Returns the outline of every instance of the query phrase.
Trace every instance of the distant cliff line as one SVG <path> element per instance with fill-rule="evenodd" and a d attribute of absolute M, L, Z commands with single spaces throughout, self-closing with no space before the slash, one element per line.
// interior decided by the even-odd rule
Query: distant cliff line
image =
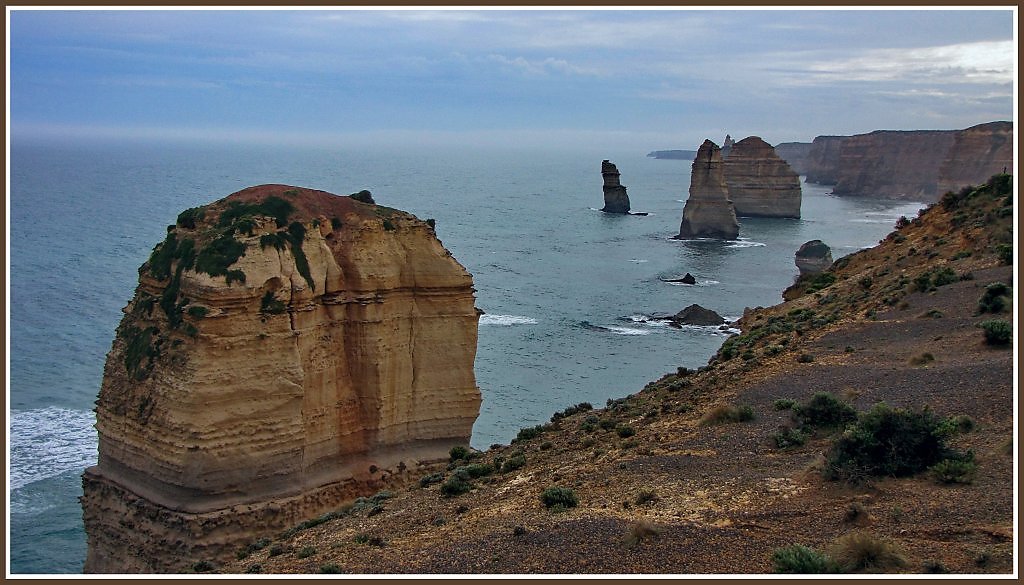
<path fill-rule="evenodd" d="M 843 196 L 862 196 L 934 202 L 945 192 L 957 190 L 966 185 L 984 182 L 991 175 L 1011 170 L 1013 165 L 1013 123 L 1008 121 L 993 121 L 958 130 L 878 130 L 868 133 L 848 136 L 836 135 L 819 135 L 811 143 L 789 142 L 776 145 L 776 152 L 800 175 L 809 183 L 833 186 L 833 194 Z M 647 156 L 663 152 L 688 152 L 684 151 L 654 151 Z"/>

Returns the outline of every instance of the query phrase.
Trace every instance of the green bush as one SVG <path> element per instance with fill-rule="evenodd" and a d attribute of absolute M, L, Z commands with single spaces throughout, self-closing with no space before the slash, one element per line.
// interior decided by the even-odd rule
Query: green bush
<path fill-rule="evenodd" d="M 837 428 L 857 419 L 857 411 L 848 404 L 842 402 L 833 395 L 825 392 L 817 392 L 807 402 L 793 407 L 793 417 L 801 427 L 820 428 Z"/>
<path fill-rule="evenodd" d="M 210 571 L 214 568 L 213 564 L 209 561 L 205 560 L 200 560 L 192 565 L 192 570 L 197 573 L 206 572 Z"/>
<path fill-rule="evenodd" d="M 205 318 L 208 313 L 208 308 L 204 306 L 198 305 L 193 305 L 188 307 L 187 312 L 190 316 L 199 319 Z"/>
<path fill-rule="evenodd" d="M 562 411 L 554 414 L 551 418 L 551 422 L 555 422 L 560 419 L 567 417 L 580 412 L 592 411 L 593 407 L 589 402 L 582 402 L 576 405 L 568 407 Z"/>
<path fill-rule="evenodd" d="M 782 449 L 792 447 L 801 446 L 805 444 L 808 438 L 808 434 L 801 430 L 786 426 L 783 426 L 780 431 L 772 435 L 775 446 Z"/>
<path fill-rule="evenodd" d="M 182 227 L 190 229 L 195 229 L 197 221 L 201 221 L 205 215 L 205 210 L 200 207 L 196 207 L 187 209 L 180 213 L 177 218 L 176 224 Z"/>
<path fill-rule="evenodd" d="M 549 509 L 556 506 L 562 506 L 566 508 L 576 507 L 578 504 L 578 499 L 572 489 L 561 487 L 549 487 L 544 490 L 540 497 L 542 504 Z"/>
<path fill-rule="evenodd" d="M 632 426 L 621 424 L 616 427 L 616 432 L 619 437 L 623 438 L 627 438 L 636 435 L 636 430 Z"/>
<path fill-rule="evenodd" d="M 927 409 L 917 413 L 898 408 L 894 409 L 883 403 L 878 403 L 835 440 L 826 454 L 826 463 L 823 473 L 829 479 L 839 479 L 853 482 L 865 476 L 884 476 L 901 477 L 916 474 L 955 454 L 945 443 L 950 434 L 950 425 Z"/>
<path fill-rule="evenodd" d="M 471 479 L 469 473 L 463 468 L 458 468 L 440 487 L 440 491 L 443 496 L 448 497 L 453 497 L 470 491 L 472 487 Z"/>
<path fill-rule="evenodd" d="M 258 217 L 263 216 L 275 218 L 277 227 L 282 227 L 287 224 L 287 219 L 294 209 L 293 205 L 288 201 L 275 196 L 269 196 L 262 203 L 254 204 L 244 203 L 237 201 L 231 201 L 227 209 L 221 213 L 218 219 L 217 226 L 223 228 L 233 225 L 239 220 L 246 217 Z"/>
<path fill-rule="evenodd" d="M 948 458 L 941 461 L 930 468 L 934 478 L 939 483 L 952 483 L 969 484 L 973 482 L 977 470 L 977 466 L 972 452 L 968 452 L 965 456 Z"/>
<path fill-rule="evenodd" d="M 987 285 L 984 293 L 978 302 L 978 309 L 979 313 L 1000 313 L 1005 309 L 1007 298 L 1011 293 L 1011 289 L 1006 283 L 996 281 Z"/>
<path fill-rule="evenodd" d="M 1007 345 L 1011 343 L 1012 339 L 1012 325 L 1008 322 L 1004 320 L 992 319 L 980 323 L 980 327 L 983 329 L 986 343 L 990 345 Z"/>
<path fill-rule="evenodd" d="M 375 202 L 370 191 L 366 190 L 362 190 L 357 193 L 354 193 L 350 195 L 351 198 L 366 204 L 375 204 Z"/>
<path fill-rule="evenodd" d="M 507 473 L 522 468 L 526 463 L 525 454 L 519 453 L 510 457 L 502 463 L 501 470 L 502 473 Z"/>
<path fill-rule="evenodd" d="M 495 470 L 495 466 L 489 463 L 479 463 L 468 465 L 458 469 L 464 469 L 469 476 L 469 477 L 474 479 L 492 474 Z"/>
<path fill-rule="evenodd" d="M 236 262 L 245 253 L 246 245 L 236 240 L 229 234 L 224 234 L 208 243 L 199 251 L 195 259 L 195 271 L 207 273 L 212 276 L 226 275 L 230 266 Z"/>
<path fill-rule="evenodd" d="M 838 567 L 824 554 L 806 546 L 797 544 L 777 549 L 773 552 L 772 559 L 775 573 L 796 574 L 822 574 L 838 572 Z"/>
<path fill-rule="evenodd" d="M 529 440 L 539 436 L 547 429 L 542 425 L 537 425 L 533 427 L 525 427 L 520 430 L 513 442 L 516 442 Z"/>
<path fill-rule="evenodd" d="M 430 474 L 420 478 L 419 483 L 420 487 L 426 487 L 430 485 L 444 481 L 444 474 L 439 472 L 439 473 Z"/>
<path fill-rule="evenodd" d="M 469 455 L 469 450 L 464 446 L 455 446 L 450 449 L 449 453 L 450 461 L 454 461 L 466 459 Z"/>
<path fill-rule="evenodd" d="M 1010 244 L 998 244 L 996 247 L 996 254 L 1003 265 L 1013 265 L 1013 246 Z"/>
<path fill-rule="evenodd" d="M 960 280 L 955 271 L 948 267 L 944 267 L 935 271 L 933 275 L 933 286 L 938 287 L 954 283 Z"/>
<path fill-rule="evenodd" d="M 794 400 L 788 399 L 778 399 L 773 402 L 773 406 L 775 410 L 788 410 L 792 408 L 796 404 Z"/>
<path fill-rule="evenodd" d="M 319 571 L 322 574 L 337 574 L 342 573 L 341 568 L 336 564 L 330 563 L 328 564 L 324 564 L 320 566 Z"/>

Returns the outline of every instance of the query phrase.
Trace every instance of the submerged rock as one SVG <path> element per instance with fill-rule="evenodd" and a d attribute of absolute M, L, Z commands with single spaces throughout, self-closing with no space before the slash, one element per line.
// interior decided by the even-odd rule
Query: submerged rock
<path fill-rule="evenodd" d="M 139 271 L 139 285 L 123 316 L 106 362 L 96 409 L 99 463 L 84 472 L 82 503 L 88 550 L 84 571 L 92 573 L 182 572 L 199 559 L 217 561 L 232 557 L 240 547 L 337 508 L 342 502 L 417 478 L 424 467 L 448 458 L 449 448 L 467 444 L 482 401 L 473 373 L 479 313 L 475 308 L 472 276 L 446 251 L 428 223 L 404 212 L 371 204 L 358 194 L 350 198 L 281 184 L 248 188 L 204 207 L 184 211 Z"/>
<path fill-rule="evenodd" d="M 705 140 L 691 166 L 691 180 L 688 199 L 684 207 L 680 230 L 675 239 L 705 238 L 736 239 L 739 233 L 739 226 L 733 204 L 729 198 L 727 185 L 725 181 L 721 151 L 715 143 L 709 140 Z"/>
<path fill-rule="evenodd" d="M 795 262 L 800 272 L 801 277 L 820 273 L 828 269 L 833 264 L 833 260 L 829 246 L 824 243 L 820 240 L 812 240 L 805 243 L 799 248 L 795 254 Z"/>
<path fill-rule="evenodd" d="M 733 202 L 737 216 L 799 218 L 802 196 L 799 176 L 776 152 L 772 146 L 759 137 L 750 136 L 735 143 L 728 157 L 724 161 L 724 173 L 729 192 L 729 197 Z"/>
<path fill-rule="evenodd" d="M 696 280 L 694 276 L 687 272 L 683 277 L 679 278 L 663 279 L 662 278 L 663 282 L 678 283 L 688 284 L 691 285 L 696 284 Z"/>
<path fill-rule="evenodd" d="M 620 175 L 616 166 L 608 160 L 602 160 L 602 174 L 604 182 L 603 190 L 605 206 L 600 210 L 607 213 L 613 213 L 628 214 L 630 210 L 630 204 L 625 187 L 620 184 Z"/>

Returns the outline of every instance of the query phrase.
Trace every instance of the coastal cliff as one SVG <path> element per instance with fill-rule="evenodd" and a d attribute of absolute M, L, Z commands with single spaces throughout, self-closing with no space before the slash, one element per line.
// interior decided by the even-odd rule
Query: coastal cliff
<path fill-rule="evenodd" d="M 737 239 L 739 231 L 739 226 L 733 204 L 729 198 L 728 187 L 725 180 L 721 150 L 713 141 L 705 140 L 691 166 L 691 179 L 689 189 L 689 196 L 684 206 L 683 214 L 677 239 L 703 238 Z"/>
<path fill-rule="evenodd" d="M 776 144 L 774 148 L 779 157 L 785 160 L 798 175 L 806 175 L 808 171 L 808 160 L 813 143 L 792 142 Z"/>
<path fill-rule="evenodd" d="M 184 211 L 139 271 L 139 286 L 127 307 L 107 360 L 96 409 L 100 460 L 83 474 L 83 513 L 88 542 L 85 572 L 177 572 L 197 558 L 224 559 L 246 542 L 316 516 L 346 500 L 403 481 L 444 457 L 452 446 L 467 443 L 481 403 L 473 372 L 478 323 L 472 277 L 437 240 L 432 225 L 406 213 L 374 204 L 368 191 L 347 197 L 282 184 L 248 188 L 209 205 Z"/>
<path fill-rule="evenodd" d="M 1012 168 L 1013 146 L 1013 127 L 1011 122 L 991 122 L 960 130 L 929 130 L 899 131 L 881 130 L 853 136 L 820 136 L 815 138 L 805 162 L 807 182 L 834 186 L 833 193 L 842 196 L 866 196 L 934 202 L 944 193 L 984 181 L 991 175 Z"/>
<path fill-rule="evenodd" d="M 800 218 L 801 190 L 799 177 L 785 160 L 779 157 L 772 146 L 759 137 L 751 136 L 734 143 L 730 153 L 724 160 L 724 175 L 737 217 L 769 217 Z"/>

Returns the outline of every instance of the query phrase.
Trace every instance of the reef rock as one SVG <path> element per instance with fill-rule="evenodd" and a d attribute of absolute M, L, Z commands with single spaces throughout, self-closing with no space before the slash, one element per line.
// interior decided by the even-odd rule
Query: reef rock
<path fill-rule="evenodd" d="M 675 239 L 704 238 L 734 239 L 738 238 L 739 226 L 733 204 L 729 198 L 727 185 L 725 181 L 721 151 L 715 143 L 709 140 L 705 140 L 692 164 L 689 196 L 684 207 L 680 230 Z"/>
<path fill-rule="evenodd" d="M 605 205 L 601 211 L 608 213 L 613 213 L 628 214 L 630 210 L 630 204 L 625 187 L 620 184 L 620 175 L 615 164 L 603 159 L 602 163 L 603 189 Z"/>
<path fill-rule="evenodd" d="M 96 410 L 100 460 L 83 474 L 83 515 L 88 541 L 86 573 L 181 572 L 197 561 L 224 559 L 246 544 L 337 508 L 345 501 L 419 476 L 424 466 L 444 460 L 450 447 L 467 443 L 482 400 L 473 374 L 478 322 L 472 277 L 437 240 L 432 225 L 404 212 L 321 191 L 277 185 L 248 188 L 209 205 L 184 211 L 139 271 L 139 286 L 127 307 L 106 362 Z"/>
<path fill-rule="evenodd" d="M 833 263 L 830 247 L 820 240 L 812 240 L 803 244 L 797 251 L 795 255 L 795 261 L 800 273 L 800 277 L 817 274 L 828 269 Z"/>
<path fill-rule="evenodd" d="M 759 137 L 750 136 L 735 143 L 728 157 L 724 161 L 724 175 L 737 216 L 754 217 L 775 217 L 800 218 L 801 194 L 800 178 L 786 161 L 779 157 L 772 146 Z"/>
<path fill-rule="evenodd" d="M 727 322 L 725 319 L 713 310 L 707 309 L 697 304 L 692 304 L 679 312 L 671 318 L 671 321 L 677 325 L 689 325 L 712 326 L 721 325 Z"/>

